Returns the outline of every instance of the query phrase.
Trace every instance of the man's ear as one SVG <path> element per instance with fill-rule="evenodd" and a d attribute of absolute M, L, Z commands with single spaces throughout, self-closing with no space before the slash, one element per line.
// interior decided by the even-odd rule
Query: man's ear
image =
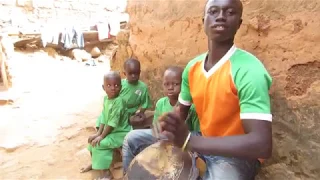
<path fill-rule="evenodd" d="M 204 25 L 204 17 L 202 17 L 202 22 Z"/>
<path fill-rule="evenodd" d="M 105 90 L 104 87 L 104 85 L 102 85 L 102 89 Z"/>
<path fill-rule="evenodd" d="M 240 28 L 243 21 L 241 18 L 239 24 L 238 30 Z"/>

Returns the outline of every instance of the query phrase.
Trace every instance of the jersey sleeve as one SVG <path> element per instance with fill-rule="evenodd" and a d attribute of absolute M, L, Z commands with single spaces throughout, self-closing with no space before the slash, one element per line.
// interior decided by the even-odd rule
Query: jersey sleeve
<path fill-rule="evenodd" d="M 144 92 L 143 90 L 141 99 L 142 101 L 141 108 L 148 109 L 152 107 L 152 103 L 149 92 L 148 87 L 146 85 Z"/>
<path fill-rule="evenodd" d="M 272 83 L 272 79 L 265 68 L 260 68 L 256 67 L 258 68 L 253 68 L 245 70 L 239 70 L 235 78 L 236 88 L 237 86 L 240 108 L 240 119 L 250 119 L 261 120 L 272 121 L 271 107 L 270 102 L 269 90 Z"/>
<path fill-rule="evenodd" d="M 110 126 L 114 128 L 118 127 L 120 120 L 122 111 L 124 110 L 124 105 L 122 101 L 122 99 L 117 99 L 112 105 L 111 109 L 109 110 L 109 114 L 108 119 L 105 125 L 106 125 Z"/>
<path fill-rule="evenodd" d="M 192 102 L 192 98 L 191 96 L 189 84 L 189 65 L 187 65 L 187 66 L 184 70 L 182 76 L 181 90 L 179 96 L 179 103 L 180 103 L 186 106 L 191 106 Z"/>

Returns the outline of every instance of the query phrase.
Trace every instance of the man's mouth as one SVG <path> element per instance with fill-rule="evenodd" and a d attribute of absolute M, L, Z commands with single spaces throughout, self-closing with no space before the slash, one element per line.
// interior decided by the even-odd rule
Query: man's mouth
<path fill-rule="evenodd" d="M 226 27 L 225 25 L 213 25 L 212 28 L 213 29 L 217 31 L 223 31 L 227 28 Z"/>

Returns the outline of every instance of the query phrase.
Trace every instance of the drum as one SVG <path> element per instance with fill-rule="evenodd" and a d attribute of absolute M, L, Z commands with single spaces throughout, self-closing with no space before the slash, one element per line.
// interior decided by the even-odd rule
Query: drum
<path fill-rule="evenodd" d="M 165 141 L 160 141 L 152 145 L 151 145 L 138 154 L 131 163 L 124 178 L 126 180 L 161 180 L 195 180 L 199 177 L 199 172 L 195 165 L 195 159 L 193 153 L 187 152 L 182 152 L 182 150 Z"/>

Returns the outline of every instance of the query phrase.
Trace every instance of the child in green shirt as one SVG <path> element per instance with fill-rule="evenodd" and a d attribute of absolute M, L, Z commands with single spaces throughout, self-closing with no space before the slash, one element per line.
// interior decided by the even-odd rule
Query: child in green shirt
<path fill-rule="evenodd" d="M 126 79 L 122 79 L 121 82 L 122 88 L 120 92 L 120 96 L 124 99 L 127 109 L 130 120 L 132 119 L 133 120 L 128 122 L 133 126 L 137 125 L 138 126 L 145 120 L 145 116 L 144 114 L 146 110 L 152 107 L 152 104 L 147 85 L 143 82 L 139 80 L 140 78 L 141 66 L 139 61 L 135 59 L 129 59 L 125 61 L 124 66 L 124 72 L 123 72 L 126 77 Z M 101 114 L 98 119 L 96 121 L 96 128 L 98 129 L 99 128 L 99 124 L 101 120 Z M 134 118 L 130 118 L 130 117 L 135 116 L 137 116 Z"/>
<path fill-rule="evenodd" d="M 159 99 L 156 105 L 154 117 L 154 122 L 157 121 L 160 116 L 164 113 L 172 111 L 174 107 L 177 103 L 181 85 L 183 69 L 178 67 L 170 67 L 165 71 L 163 79 L 163 84 L 164 94 L 167 96 Z M 123 170 L 125 175 L 130 163 L 134 158 L 140 152 L 150 145 L 156 142 L 158 140 L 153 137 L 151 129 L 139 129 L 129 132 L 126 137 L 124 141 L 122 150 L 123 158 Z M 189 127 L 190 131 L 195 131 L 199 132 L 200 130 L 199 125 L 199 121 L 194 106 L 189 111 L 189 115 L 186 121 Z"/>
<path fill-rule="evenodd" d="M 140 78 L 141 66 L 139 61 L 135 59 L 131 59 L 126 60 L 124 64 L 124 74 L 126 77 L 126 79 L 122 79 L 121 84 L 122 84 L 122 88 L 120 94 L 120 95 L 125 101 L 129 115 L 130 117 L 136 115 L 140 117 L 141 117 L 142 122 L 144 117 L 144 112 L 148 109 L 152 107 L 152 104 L 147 85 L 143 82 L 139 80 Z"/>
<path fill-rule="evenodd" d="M 163 83 L 163 87 L 164 93 L 166 96 L 162 98 L 157 101 L 155 111 L 154 118 L 153 122 L 157 121 L 159 117 L 163 114 L 167 112 L 172 112 L 175 105 L 177 104 L 181 86 L 183 68 L 173 66 L 167 69 L 164 74 Z M 197 116 L 194 105 L 192 105 L 189 111 L 189 115 L 186 121 L 189 127 L 190 132 L 191 131 L 200 131 L 198 116 Z"/>
<path fill-rule="evenodd" d="M 88 149 L 91 153 L 92 160 L 92 164 L 87 167 L 82 169 L 81 172 L 85 172 L 89 171 L 93 169 L 101 171 L 101 177 L 106 178 L 110 176 L 109 169 L 112 161 L 113 155 L 113 150 L 122 146 L 124 138 L 131 129 L 131 127 L 128 123 L 128 114 L 125 103 L 123 99 L 119 94 L 121 90 L 121 79 L 120 75 L 116 72 L 111 71 L 104 76 L 104 81 L 103 88 L 107 95 L 104 99 L 103 111 L 99 118 L 97 126 L 99 127 L 97 133 L 96 133 L 88 138 L 88 142 L 89 144 Z"/>

